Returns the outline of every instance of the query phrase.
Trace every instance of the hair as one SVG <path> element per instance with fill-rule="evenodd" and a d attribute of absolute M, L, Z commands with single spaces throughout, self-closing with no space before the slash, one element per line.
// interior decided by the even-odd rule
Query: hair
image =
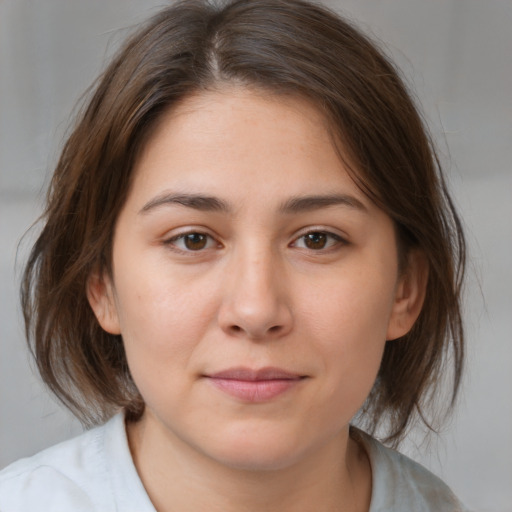
<path fill-rule="evenodd" d="M 412 248 L 420 250 L 428 261 L 429 271 L 424 306 L 412 330 L 400 339 L 387 342 L 376 382 L 360 414 L 367 430 L 373 432 L 385 425 L 386 440 L 395 446 L 418 417 L 430 428 L 440 412 L 452 410 L 460 386 L 464 356 L 464 343 L 460 298 L 465 262 L 465 244 L 461 224 L 447 190 L 439 161 L 420 114 L 393 64 L 363 33 L 323 6 L 300 0 L 237 0 L 218 4 L 197 0 L 185 0 L 164 8 L 130 37 L 99 78 L 86 105 L 80 111 L 56 167 L 48 193 L 43 228 L 31 252 L 24 272 L 21 293 L 27 338 L 43 381 L 86 426 L 103 422 L 122 407 L 133 421 L 141 417 L 145 405 L 130 375 L 121 338 L 101 330 L 86 297 L 87 280 L 95 270 L 111 273 L 112 241 L 117 218 L 129 191 L 135 162 L 160 117 L 190 95 L 232 84 L 277 94 L 305 97 L 324 114 L 337 141 L 344 141 L 339 157 L 350 163 L 349 172 L 357 184 L 395 223 L 401 262 Z M 445 374 L 450 376 L 450 398 L 446 404 L 435 400 Z"/>

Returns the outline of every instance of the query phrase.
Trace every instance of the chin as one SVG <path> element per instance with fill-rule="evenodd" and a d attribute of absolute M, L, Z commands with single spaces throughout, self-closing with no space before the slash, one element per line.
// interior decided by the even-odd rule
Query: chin
<path fill-rule="evenodd" d="M 290 467 L 296 464 L 302 458 L 295 451 L 287 452 L 263 449 L 260 446 L 259 449 L 251 450 L 245 450 L 245 452 L 238 451 L 219 453 L 216 460 L 226 467 L 239 471 L 258 472 L 279 471 Z"/>
<path fill-rule="evenodd" d="M 213 441 L 211 445 L 213 449 L 209 452 L 209 456 L 225 466 L 237 470 L 256 472 L 261 471 L 273 471 L 285 469 L 294 465 L 307 455 L 308 449 L 308 443 L 302 442 L 292 434 L 275 432 L 261 432 L 265 429 L 253 430 L 249 428 L 238 432 L 232 432 L 223 436 L 221 440 Z"/>

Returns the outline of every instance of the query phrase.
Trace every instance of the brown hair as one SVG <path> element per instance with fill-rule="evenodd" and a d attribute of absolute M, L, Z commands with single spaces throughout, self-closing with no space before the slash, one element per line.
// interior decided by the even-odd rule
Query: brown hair
<path fill-rule="evenodd" d="M 49 190 L 43 228 L 27 262 L 22 288 L 22 302 L 27 334 L 43 381 L 86 424 L 102 422 L 122 406 L 133 420 L 141 416 L 145 405 L 131 378 L 120 337 L 102 331 L 86 299 L 86 282 L 94 268 L 110 272 L 113 233 L 117 217 L 128 193 L 134 161 L 162 113 L 192 93 L 233 82 L 278 93 L 306 96 L 326 115 L 338 140 L 343 140 L 343 153 L 352 164 L 351 174 L 363 191 L 394 219 L 402 260 L 412 246 L 422 251 L 430 265 L 425 304 L 412 330 L 403 339 L 388 342 L 376 383 L 361 413 L 370 432 L 383 422 L 387 425 L 388 442 L 398 442 L 417 413 L 429 427 L 428 413 L 435 410 L 434 394 L 446 370 L 452 368 L 450 410 L 459 388 L 463 364 L 463 333 L 460 310 L 460 289 L 464 272 L 465 246 L 459 219 L 450 200 L 435 152 L 418 113 L 396 69 L 371 41 L 346 21 L 321 6 L 299 0 L 235 0 L 218 6 L 206 1 L 186 0 L 163 9 L 126 42 L 99 80 L 64 147 Z"/>

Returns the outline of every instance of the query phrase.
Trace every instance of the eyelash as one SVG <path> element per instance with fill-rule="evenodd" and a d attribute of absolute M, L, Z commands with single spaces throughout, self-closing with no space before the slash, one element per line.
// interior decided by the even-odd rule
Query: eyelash
<path fill-rule="evenodd" d="M 206 244 L 216 241 L 211 235 L 200 231 L 194 231 L 196 230 L 182 233 L 165 240 L 164 245 L 169 246 L 174 250 L 186 254 L 188 253 L 201 252 L 210 247 L 202 247 L 194 250 L 187 247 L 180 247 L 176 244 L 180 242 L 186 243 L 187 237 L 196 236 L 203 237 L 203 239 L 206 239 Z M 217 246 L 221 245 L 217 243 Z"/>
<path fill-rule="evenodd" d="M 306 232 L 302 234 L 292 242 L 291 246 L 298 247 L 297 244 L 298 241 L 303 240 L 307 244 L 306 240 L 308 236 L 311 237 L 316 235 L 320 235 L 325 237 L 326 245 L 328 246 L 315 249 L 306 246 L 304 247 L 299 247 L 302 249 L 309 250 L 315 252 L 326 252 L 342 245 L 346 245 L 348 242 L 340 236 L 331 232 L 325 230 L 319 229 L 314 229 Z"/>
<path fill-rule="evenodd" d="M 289 246 L 318 253 L 327 252 L 336 248 L 336 247 L 349 244 L 346 240 L 337 234 L 321 229 L 312 229 L 302 234 L 293 241 Z M 199 253 L 212 248 L 212 242 L 216 242 L 214 238 L 210 234 L 199 231 L 188 231 L 174 236 L 168 239 L 164 240 L 164 245 L 169 246 L 176 251 L 184 254 L 188 254 L 196 252 Z M 311 237 L 317 235 L 323 236 L 327 246 L 314 249 L 306 246 L 307 236 Z M 187 237 L 195 236 L 202 237 L 199 243 L 205 240 L 205 246 L 192 249 L 189 247 L 179 247 L 178 243 L 186 244 Z M 298 247 L 298 241 L 304 241 L 304 247 Z M 221 246 L 217 241 L 217 248 Z"/>

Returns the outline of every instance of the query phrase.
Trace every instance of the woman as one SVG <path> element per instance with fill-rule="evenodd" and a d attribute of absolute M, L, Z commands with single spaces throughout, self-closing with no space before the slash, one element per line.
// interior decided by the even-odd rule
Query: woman
<path fill-rule="evenodd" d="M 28 261 L 23 288 L 23 305 L 28 333 L 41 375 L 58 397 L 88 425 L 106 424 L 2 471 L 0 478 L 1 510 L 294 510 L 464 510 L 447 486 L 425 469 L 371 438 L 378 426 L 387 430 L 386 443 L 397 445 L 413 421 L 428 421 L 437 384 L 450 354 L 453 367 L 452 406 L 457 394 L 464 360 L 459 295 L 464 266 L 464 239 L 429 139 L 418 114 L 395 69 L 364 35 L 327 10 L 298 0 L 244 0 L 217 7 L 205 2 L 187 1 L 165 8 L 127 42 L 100 80 L 64 148 L 52 182 L 43 230 Z"/>

